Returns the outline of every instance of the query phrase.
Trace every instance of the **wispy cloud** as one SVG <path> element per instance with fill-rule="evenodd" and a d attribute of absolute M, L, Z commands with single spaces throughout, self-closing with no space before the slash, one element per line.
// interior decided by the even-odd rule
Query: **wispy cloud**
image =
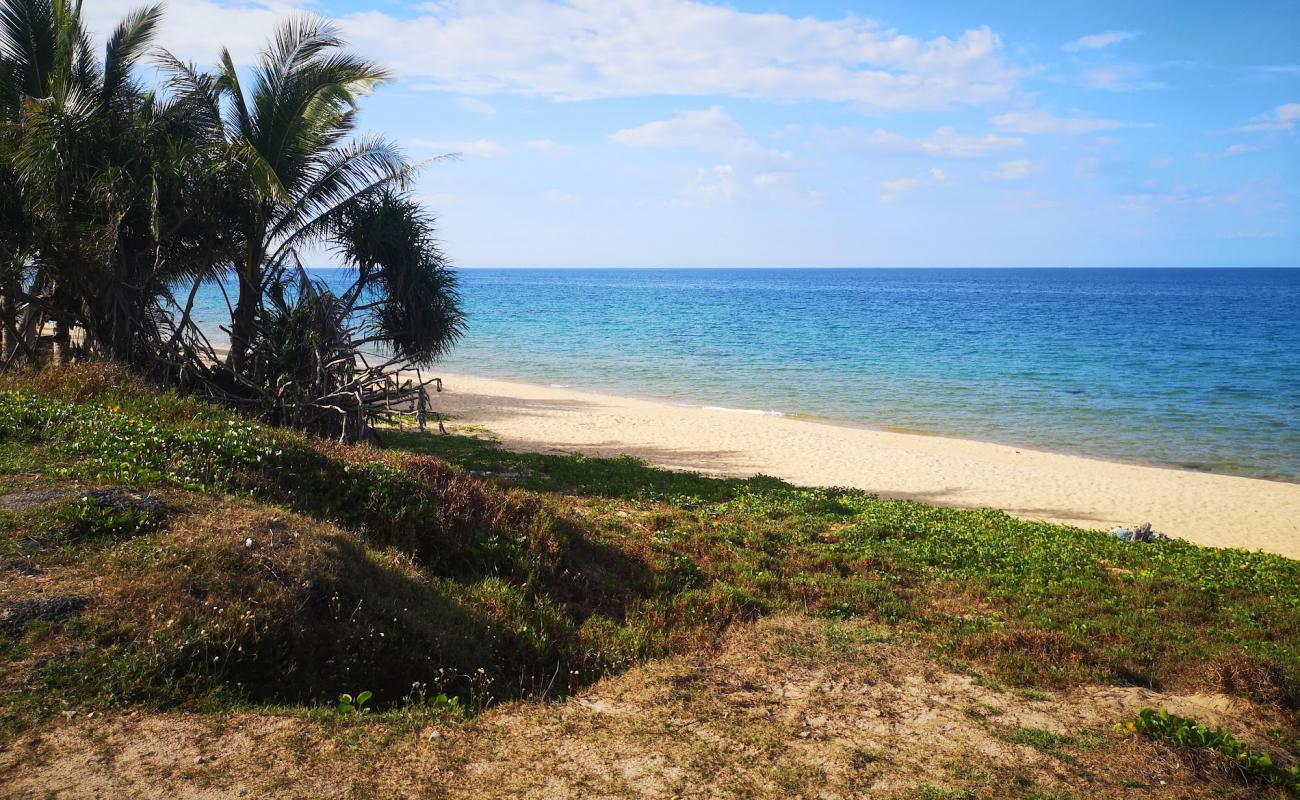
<path fill-rule="evenodd" d="M 1276 179 L 1250 179 L 1229 190 L 1210 190 L 1182 185 L 1140 193 L 1120 195 L 1116 201 L 1118 209 L 1133 212 L 1148 212 L 1173 208 L 1225 209 L 1239 208 L 1250 212 L 1279 210 L 1286 207 L 1286 200 Z"/>
<path fill-rule="evenodd" d="M 881 192 L 879 198 L 880 203 L 891 204 L 899 202 L 904 195 L 919 188 L 938 184 L 946 181 L 946 175 L 942 169 L 932 168 L 924 176 L 907 176 L 884 181 L 880 183 Z"/>
<path fill-rule="evenodd" d="M 1164 83 L 1147 77 L 1149 68 L 1143 65 L 1129 64 L 1115 64 L 1088 69 L 1084 74 L 1084 81 L 1089 87 L 1110 91 L 1126 92 L 1166 88 Z"/>
<path fill-rule="evenodd" d="M 1255 117 L 1246 125 L 1242 126 L 1239 130 L 1243 132 L 1286 131 L 1294 130 L 1300 122 L 1300 103 L 1287 103 L 1276 107 L 1272 112 Z"/>
<path fill-rule="evenodd" d="M 788 153 L 763 146 L 746 131 L 744 127 L 717 105 L 707 109 L 683 112 L 669 119 L 653 121 L 636 127 L 621 129 L 610 135 L 614 141 L 628 146 L 648 148 L 689 148 L 721 153 L 741 158 L 758 158 L 785 161 L 793 160 Z"/>
<path fill-rule="evenodd" d="M 1138 33 L 1129 31 L 1114 30 L 1084 36 L 1067 43 L 1061 48 L 1067 52 L 1076 52 L 1101 49 L 1136 38 Z"/>
<path fill-rule="evenodd" d="M 927 137 L 911 138 L 882 129 L 871 131 L 847 128 L 830 131 L 823 140 L 831 146 L 883 153 L 910 154 L 944 158 L 964 159 L 984 157 L 1025 144 L 1023 138 L 989 133 L 978 135 L 959 135 L 953 127 L 941 127 Z"/>
<path fill-rule="evenodd" d="M 456 154 L 467 156 L 488 158 L 502 155 L 506 152 L 506 148 L 497 142 L 482 138 L 469 141 L 429 140 L 416 138 L 409 141 L 409 146 L 420 149 L 438 151 L 439 153 Z"/>
<path fill-rule="evenodd" d="M 991 121 L 997 127 L 1024 134 L 1039 135 L 1080 135 L 1121 128 L 1125 126 L 1123 122 L 1111 119 L 1099 119 L 1078 117 L 1062 118 L 1043 110 L 1012 111 L 993 117 Z"/>
<path fill-rule="evenodd" d="M 1033 163 L 1027 159 L 1017 159 L 1000 163 L 997 168 L 988 174 L 990 178 L 1003 181 L 1014 181 L 1021 180 L 1029 176 L 1033 169 Z"/>

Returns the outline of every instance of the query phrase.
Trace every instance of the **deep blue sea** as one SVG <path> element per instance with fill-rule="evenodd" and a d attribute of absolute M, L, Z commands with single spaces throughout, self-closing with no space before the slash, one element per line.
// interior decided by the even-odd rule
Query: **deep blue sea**
<path fill-rule="evenodd" d="M 683 403 L 834 419 L 872 426 L 957 436 L 1112 459 L 1300 481 L 1300 270 L 1180 269 L 474 269 L 459 272 L 470 331 L 442 368 L 452 372 L 637 395 Z M 201 303 L 213 321 L 221 298 L 213 291 Z M 333 284 L 341 272 L 321 269 L 314 274 Z"/>

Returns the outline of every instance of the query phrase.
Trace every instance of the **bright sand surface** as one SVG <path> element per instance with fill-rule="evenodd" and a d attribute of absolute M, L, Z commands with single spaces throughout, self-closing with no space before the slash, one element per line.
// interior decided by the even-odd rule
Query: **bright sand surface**
<path fill-rule="evenodd" d="M 1300 484 L 1287 483 L 1103 461 L 977 441 L 889 431 L 723 409 L 692 407 L 574 390 L 454 375 L 444 377 L 444 392 L 435 399 L 436 407 L 459 423 L 483 426 L 509 448 L 547 452 L 579 452 L 597 456 L 632 455 L 663 467 L 726 476 L 772 475 L 800 485 L 855 487 L 889 497 L 950 506 L 999 508 L 1015 516 L 1101 529 L 1150 522 L 1159 531 L 1205 545 L 1259 549 L 1300 559 Z"/>

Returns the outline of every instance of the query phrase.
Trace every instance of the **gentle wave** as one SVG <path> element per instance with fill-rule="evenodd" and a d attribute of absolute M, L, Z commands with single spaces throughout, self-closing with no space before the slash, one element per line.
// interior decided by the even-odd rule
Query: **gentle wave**
<path fill-rule="evenodd" d="M 720 406 L 706 405 L 702 407 L 706 410 L 711 410 L 762 416 L 779 417 L 786 416 L 783 412 L 772 410 L 753 409 L 743 408 L 735 408 Z"/>

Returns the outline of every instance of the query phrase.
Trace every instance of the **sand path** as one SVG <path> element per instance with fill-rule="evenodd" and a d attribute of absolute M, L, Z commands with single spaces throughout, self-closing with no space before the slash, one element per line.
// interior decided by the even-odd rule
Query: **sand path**
<path fill-rule="evenodd" d="M 599 456 L 630 454 L 660 466 L 726 476 L 772 475 L 802 485 L 853 486 L 885 496 L 950 506 L 998 508 L 1020 517 L 1061 522 L 1087 528 L 1107 528 L 1150 521 L 1156 529 L 1205 545 L 1261 549 L 1300 559 L 1300 484 L 1277 482 L 1111 462 L 968 440 L 874 430 L 807 420 L 686 406 L 572 390 L 455 375 L 445 377 L 445 390 L 436 403 L 459 423 L 483 426 L 511 448 L 539 451 L 576 451 Z"/>

